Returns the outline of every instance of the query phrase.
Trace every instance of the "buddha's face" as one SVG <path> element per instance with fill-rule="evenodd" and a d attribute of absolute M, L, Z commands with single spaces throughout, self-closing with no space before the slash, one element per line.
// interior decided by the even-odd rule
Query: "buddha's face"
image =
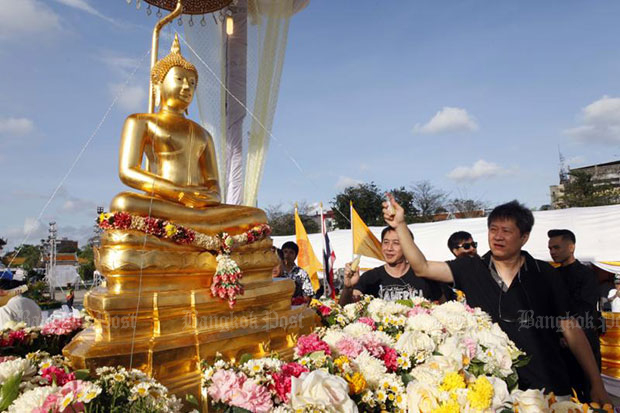
<path fill-rule="evenodd" d="M 162 105 L 178 111 L 184 111 L 191 104 L 196 86 L 196 76 L 194 72 L 178 66 L 175 66 L 169 70 L 160 86 L 160 89 Z"/>

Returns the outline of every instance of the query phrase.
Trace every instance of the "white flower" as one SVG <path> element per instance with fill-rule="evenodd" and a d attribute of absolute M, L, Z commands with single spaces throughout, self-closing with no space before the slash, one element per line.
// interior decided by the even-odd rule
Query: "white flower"
<path fill-rule="evenodd" d="M 4 330 L 12 330 L 14 331 L 23 329 L 27 327 L 27 324 L 24 322 L 17 322 L 13 320 L 8 320 L 4 325 Z"/>
<path fill-rule="evenodd" d="M 355 319 L 357 316 L 357 305 L 354 303 L 350 304 L 348 304 L 343 307 L 343 311 L 346 316 L 350 319 Z"/>
<path fill-rule="evenodd" d="M 393 337 L 386 333 L 385 332 L 376 330 L 371 333 L 373 336 L 384 344 L 389 346 L 392 347 L 395 345 L 395 341 Z"/>
<path fill-rule="evenodd" d="M 353 362 L 356 369 L 363 374 L 364 377 L 369 384 L 376 386 L 386 373 L 387 371 L 384 362 L 372 356 L 365 349 Z"/>
<path fill-rule="evenodd" d="M 10 406 L 7 413 L 19 413 L 30 412 L 35 409 L 41 407 L 49 395 L 57 391 L 59 387 L 53 386 L 46 386 L 42 387 L 36 387 L 21 394 Z"/>
<path fill-rule="evenodd" d="M 432 314 L 446 329 L 449 333 L 453 334 L 464 331 L 469 325 L 467 313 L 461 303 L 453 302 L 449 302 L 433 309 Z M 455 304 L 461 308 L 453 306 L 455 305 L 448 306 L 448 304 Z"/>
<path fill-rule="evenodd" d="M 503 406 L 512 401 L 512 399 L 508 390 L 507 385 L 505 381 L 499 378 L 491 376 L 487 376 L 487 378 L 492 385 L 494 389 L 494 393 L 492 401 L 492 407 L 494 411 L 499 411 Z"/>
<path fill-rule="evenodd" d="M 307 406 L 314 406 L 322 408 L 327 411 L 346 413 L 358 412 L 357 407 L 348 394 L 348 385 L 346 381 L 340 377 L 334 376 L 322 370 L 316 370 L 310 373 L 303 373 L 299 378 L 291 377 L 291 405 L 293 409 L 302 409 Z"/>
<path fill-rule="evenodd" d="M 406 328 L 408 330 L 413 330 L 427 333 L 430 337 L 436 336 L 440 336 L 443 334 L 442 327 L 438 320 L 434 317 L 428 314 L 421 313 L 408 318 Z"/>
<path fill-rule="evenodd" d="M 423 365 L 435 370 L 438 370 L 442 372 L 456 371 L 460 371 L 462 367 L 462 361 L 451 357 L 436 355 L 430 357 Z"/>
<path fill-rule="evenodd" d="M 530 389 L 525 391 L 519 390 L 515 390 L 511 395 L 513 399 L 513 406 L 518 408 L 519 413 L 538 413 L 547 411 L 547 403 L 543 394 L 542 391 L 535 389 Z"/>
<path fill-rule="evenodd" d="M 441 381 L 443 380 L 444 374 L 441 370 L 432 368 L 426 365 L 415 367 L 415 368 L 411 370 L 410 375 L 418 381 L 425 384 L 436 387 L 440 385 Z"/>
<path fill-rule="evenodd" d="M 30 360 L 21 358 L 18 359 L 10 360 L 0 363 L 0 385 L 2 385 L 5 381 L 14 376 L 21 373 L 23 378 L 31 376 L 35 374 L 37 370 Z"/>
<path fill-rule="evenodd" d="M 435 342 L 426 334 L 416 331 L 406 331 L 399 338 L 395 345 L 395 349 L 401 352 L 405 352 L 411 355 L 415 356 L 419 353 L 428 354 L 432 353 L 435 349 Z"/>
<path fill-rule="evenodd" d="M 343 332 L 355 338 L 358 338 L 372 331 L 372 328 L 366 324 L 357 322 L 350 324 L 343 328 Z"/>
<path fill-rule="evenodd" d="M 88 403 L 97 397 L 101 392 L 102 388 L 97 385 L 93 383 L 87 382 L 82 382 L 81 389 L 76 395 L 78 402 Z"/>
<path fill-rule="evenodd" d="M 581 412 L 583 409 L 581 405 L 571 401 L 559 401 L 552 404 L 550 408 L 553 413 L 564 413 Z"/>
<path fill-rule="evenodd" d="M 438 399 L 439 397 L 439 392 L 436 386 L 421 382 L 411 382 L 407 387 L 407 397 L 408 413 L 429 413 L 433 410 L 439 407 Z"/>
<path fill-rule="evenodd" d="M 326 332 L 326 333 L 322 338 L 322 340 L 326 342 L 329 346 L 332 351 L 336 348 L 336 343 L 341 339 L 346 336 L 348 335 L 346 334 L 340 330 L 335 329 L 331 329 Z"/>

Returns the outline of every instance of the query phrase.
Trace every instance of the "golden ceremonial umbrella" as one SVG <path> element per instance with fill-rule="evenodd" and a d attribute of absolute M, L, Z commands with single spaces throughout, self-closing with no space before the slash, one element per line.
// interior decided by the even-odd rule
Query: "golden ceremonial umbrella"
<path fill-rule="evenodd" d="M 227 6 L 233 1 L 231 0 L 183 0 L 183 14 L 193 14 L 191 15 L 211 13 Z M 177 4 L 177 0 L 143 0 L 152 5 L 169 11 L 174 10 Z"/>

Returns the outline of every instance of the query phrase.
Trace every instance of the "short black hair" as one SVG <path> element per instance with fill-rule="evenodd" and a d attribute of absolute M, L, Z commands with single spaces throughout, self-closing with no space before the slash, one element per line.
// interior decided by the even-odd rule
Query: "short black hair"
<path fill-rule="evenodd" d="M 454 249 L 456 249 L 461 242 L 469 239 L 473 239 L 472 235 L 468 232 L 464 231 L 458 231 L 454 233 L 448 238 L 448 239 L 447 243 L 448 247 L 451 251 Z"/>
<path fill-rule="evenodd" d="M 549 230 L 547 234 L 549 238 L 551 238 L 561 236 L 563 240 L 571 241 L 572 243 L 576 243 L 576 239 L 575 234 L 571 231 L 567 229 L 551 229 L 553 230 Z"/>
<path fill-rule="evenodd" d="M 520 231 L 521 235 L 530 233 L 534 224 L 534 217 L 530 209 L 529 209 L 516 200 L 495 207 L 489 215 L 487 221 L 487 226 L 490 227 L 492 223 L 498 220 L 513 220 Z"/>
<path fill-rule="evenodd" d="M 297 256 L 299 252 L 299 248 L 297 244 L 295 242 L 291 241 L 288 241 L 283 244 L 281 249 L 283 250 L 285 249 L 289 249 L 294 251 L 296 256 Z"/>
<path fill-rule="evenodd" d="M 387 233 L 388 232 L 392 231 L 396 231 L 396 229 L 389 226 L 388 226 L 384 228 L 381 233 L 381 242 L 383 242 L 384 238 Z M 408 230 L 413 240 L 414 237 L 413 234 L 409 228 L 408 229 Z"/>

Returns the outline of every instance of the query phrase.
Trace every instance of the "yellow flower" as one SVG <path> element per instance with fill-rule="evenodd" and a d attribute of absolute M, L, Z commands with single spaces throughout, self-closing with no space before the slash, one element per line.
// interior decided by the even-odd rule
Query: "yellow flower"
<path fill-rule="evenodd" d="M 352 376 L 348 374 L 345 375 L 345 379 L 349 384 L 350 394 L 360 394 L 365 389 L 367 384 L 365 379 L 361 373 L 355 372 Z"/>
<path fill-rule="evenodd" d="M 458 372 L 450 372 L 445 375 L 441 385 L 440 386 L 440 390 L 450 392 L 457 389 L 462 389 L 466 387 L 464 379 Z"/>
<path fill-rule="evenodd" d="M 343 369 L 343 365 L 346 364 L 350 363 L 350 361 L 347 356 L 341 355 L 343 356 L 340 356 L 334 360 L 334 365 L 338 368 L 342 370 Z"/>
<path fill-rule="evenodd" d="M 165 227 L 166 235 L 169 237 L 171 237 L 175 235 L 177 231 L 177 230 L 176 226 L 170 223 L 168 223 Z"/>
<path fill-rule="evenodd" d="M 470 387 L 467 395 L 467 399 L 470 403 L 471 407 L 477 410 L 485 410 L 490 406 L 494 392 L 493 386 L 486 377 L 480 375 L 476 380 Z"/>
<path fill-rule="evenodd" d="M 432 413 L 458 413 L 460 412 L 460 408 L 459 404 L 455 401 L 454 400 L 450 400 L 444 403 L 443 403 L 437 408 L 433 410 L 432 409 Z"/>

